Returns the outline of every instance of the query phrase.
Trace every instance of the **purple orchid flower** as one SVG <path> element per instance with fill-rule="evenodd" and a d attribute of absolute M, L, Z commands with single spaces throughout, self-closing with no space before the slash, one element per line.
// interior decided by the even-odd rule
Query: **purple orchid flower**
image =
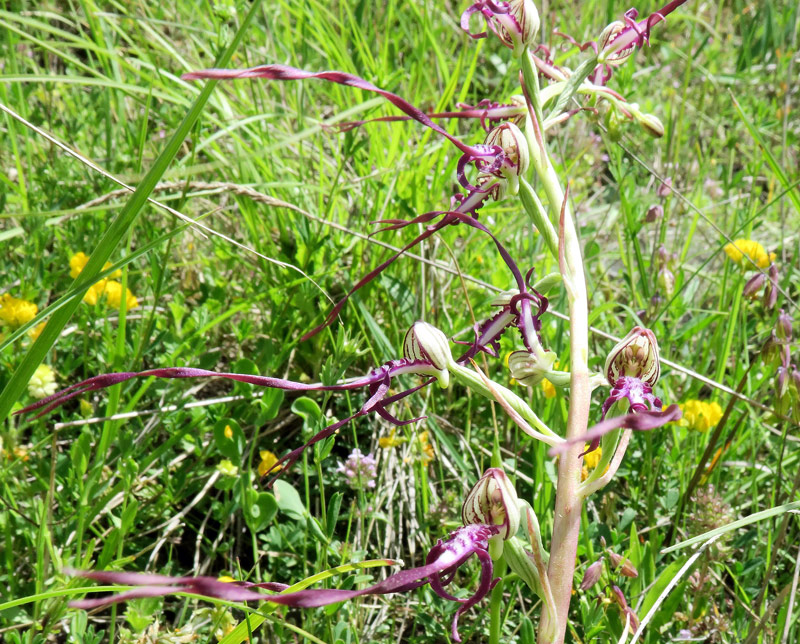
<path fill-rule="evenodd" d="M 653 393 L 652 388 L 660 376 L 660 365 L 657 340 L 651 330 L 636 325 L 610 352 L 605 365 L 606 377 L 612 389 L 602 408 L 602 421 L 577 438 L 566 441 L 550 450 L 551 455 L 563 452 L 576 443 L 589 442 L 589 446 L 581 455 L 591 452 L 599 446 L 601 437 L 612 431 L 624 428 L 639 431 L 648 431 L 679 419 L 683 416 L 680 408 L 674 404 L 662 411 L 662 403 Z M 605 418 L 613 403 L 628 399 L 630 413 L 610 418 Z"/>
<path fill-rule="evenodd" d="M 630 410 L 634 412 L 639 412 L 651 409 L 661 410 L 662 406 L 662 401 L 653 394 L 652 386 L 648 383 L 643 381 L 638 378 L 624 376 L 617 379 L 614 383 L 608 397 L 604 402 L 602 406 L 602 418 L 605 419 L 607 413 L 613 404 L 620 400 L 627 399 L 630 404 Z"/>
<path fill-rule="evenodd" d="M 604 29 L 597 41 L 590 41 L 581 44 L 572 37 L 556 30 L 554 34 L 564 38 L 582 51 L 591 48 L 600 64 L 593 70 L 591 77 L 595 85 L 605 85 L 613 74 L 613 68 L 623 64 L 634 52 L 636 47 L 642 47 L 648 43 L 652 27 L 658 23 L 666 20 L 666 16 L 685 3 L 688 0 L 673 0 L 643 20 L 637 22 L 638 12 L 635 8 L 629 9 L 623 16 L 623 20 L 613 22 Z"/>
<path fill-rule="evenodd" d="M 387 406 L 412 394 L 436 380 L 439 371 L 428 360 L 401 359 L 393 360 L 374 370 L 365 376 L 334 385 L 308 384 L 270 377 L 230 373 L 221 373 L 200 369 L 183 367 L 154 369 L 140 372 L 113 373 L 96 376 L 75 384 L 16 412 L 21 414 L 42 409 L 36 417 L 41 416 L 71 399 L 84 393 L 99 390 L 135 378 L 152 376 L 166 379 L 208 377 L 218 377 L 250 384 L 291 391 L 344 391 L 366 387 L 370 396 L 357 412 L 330 425 L 318 433 L 302 446 L 291 451 L 276 462 L 267 474 L 282 468 L 268 484 L 294 464 L 306 449 L 318 442 L 327 438 L 350 421 L 373 412 L 395 425 L 400 426 L 421 420 L 421 417 L 401 422 L 387 410 Z M 388 394 L 393 379 L 402 374 L 416 374 L 430 377 L 424 383 L 390 396 Z"/>
<path fill-rule="evenodd" d="M 473 39 L 487 38 L 488 32 L 472 33 L 469 27 L 470 17 L 477 12 L 483 17 L 486 25 L 501 41 L 505 45 L 519 54 L 527 47 L 532 44 L 539 30 L 540 20 L 537 8 L 532 0 L 511 0 L 507 1 L 483 0 L 478 0 L 462 13 L 460 24 L 462 29 Z"/>
<path fill-rule="evenodd" d="M 589 442 L 590 446 L 581 456 L 594 450 L 603 436 L 617 429 L 630 429 L 636 431 L 648 431 L 678 420 L 682 417 L 682 412 L 677 404 L 672 404 L 662 411 L 651 410 L 639 411 L 606 419 L 590 428 L 586 433 L 575 439 L 567 440 L 549 449 L 549 456 L 555 456 L 566 451 L 576 444 Z"/>
<path fill-rule="evenodd" d="M 223 582 L 211 577 L 171 577 L 153 574 L 95 571 L 69 571 L 67 572 L 103 583 L 139 586 L 138 588 L 102 598 L 78 600 L 70 603 L 72 607 L 86 610 L 140 598 L 157 597 L 182 592 L 231 601 L 266 601 L 292 607 L 307 608 L 320 607 L 368 595 L 382 595 L 410 591 L 428 584 L 438 596 L 461 604 L 452 621 L 451 634 L 454 641 L 461 642 L 457 629 L 460 616 L 483 599 L 493 587 L 497 580 L 493 579 L 493 565 L 488 550 L 490 538 L 503 530 L 502 526 L 472 524 L 452 532 L 447 540 L 440 540 L 430 551 L 423 566 L 398 572 L 378 583 L 360 590 L 326 589 L 307 589 L 290 593 L 266 595 L 254 589 L 264 589 L 279 592 L 287 589 L 285 585 L 273 583 Z M 460 599 L 447 592 L 444 588 L 453 581 L 457 571 L 473 554 L 479 559 L 481 570 L 479 586 L 469 598 Z"/>
<path fill-rule="evenodd" d="M 637 22 L 638 14 L 637 9 L 630 9 L 624 15 L 624 26 L 620 29 L 615 29 L 601 38 L 601 48 L 598 54 L 599 59 L 614 65 L 613 61 L 628 57 L 636 46 L 641 47 L 648 43 L 652 27 L 662 21 L 666 21 L 666 16 L 685 3 L 688 0 L 673 0 L 643 20 Z"/>
<path fill-rule="evenodd" d="M 467 191 L 466 195 L 456 194 L 451 210 L 428 213 L 408 222 L 395 222 L 388 230 L 423 221 L 429 221 L 437 216 L 443 215 L 441 220 L 430 227 L 407 244 L 397 253 L 368 273 L 333 307 L 323 323 L 305 334 L 302 339 L 308 339 L 328 326 L 335 320 L 345 303 L 352 295 L 374 279 L 403 254 L 448 225 L 462 222 L 471 224 L 481 206 L 491 197 L 499 198 L 506 179 L 520 172 L 522 168 L 521 149 L 511 152 L 494 143 L 494 138 L 487 143 L 470 146 L 465 144 L 432 121 L 428 115 L 399 96 L 381 88 L 357 76 L 339 71 L 310 72 L 283 65 L 265 65 L 244 70 L 212 69 L 188 73 L 181 77 L 186 80 L 260 78 L 285 81 L 292 80 L 319 79 L 379 94 L 401 110 L 410 118 L 419 122 L 448 139 L 463 153 L 457 164 L 457 177 L 459 182 Z M 479 174 L 477 185 L 471 185 L 466 176 L 466 167 L 471 164 L 475 166 Z M 511 1 L 511 10 L 516 11 L 516 0 Z"/>

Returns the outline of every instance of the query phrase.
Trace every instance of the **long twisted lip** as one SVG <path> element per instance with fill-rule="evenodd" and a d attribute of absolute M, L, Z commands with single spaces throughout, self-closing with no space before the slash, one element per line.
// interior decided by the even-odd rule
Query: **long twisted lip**
<path fill-rule="evenodd" d="M 400 571 L 373 585 L 360 590 L 326 589 L 307 589 L 289 593 L 283 592 L 289 587 L 279 583 L 224 582 L 212 577 L 172 577 L 155 574 L 105 571 L 79 571 L 67 569 L 63 572 L 105 583 L 135 586 L 132 590 L 96 599 L 87 599 L 71 602 L 70 606 L 89 610 L 139 598 L 158 597 L 183 592 L 232 601 L 267 601 L 293 607 L 307 608 L 324 606 L 366 595 L 382 595 L 410 591 L 427 584 L 441 597 L 460 603 L 452 623 L 452 635 L 455 642 L 461 641 L 457 631 L 458 617 L 486 596 L 494 585 L 492 560 L 488 552 L 488 539 L 502 530 L 501 526 L 483 525 L 469 525 L 450 533 L 448 540 L 440 540 L 430 551 L 423 566 Z M 468 599 L 458 599 L 443 588 L 452 581 L 456 572 L 473 554 L 479 559 L 481 570 L 479 586 Z M 262 594 L 257 589 L 269 590 L 283 594 Z M 392 565 L 399 562 L 387 559 L 376 562 Z"/>

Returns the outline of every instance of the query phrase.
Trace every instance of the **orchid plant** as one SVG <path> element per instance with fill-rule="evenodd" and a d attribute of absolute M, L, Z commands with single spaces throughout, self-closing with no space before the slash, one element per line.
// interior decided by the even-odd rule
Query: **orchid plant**
<path fill-rule="evenodd" d="M 358 590 L 312 588 L 286 593 L 287 587 L 276 583 L 225 582 L 205 577 L 178 577 L 110 571 L 73 571 L 77 576 L 136 587 L 112 596 L 73 602 L 74 607 L 89 609 L 131 599 L 185 592 L 232 601 L 265 601 L 296 607 L 322 606 L 363 596 L 407 592 L 428 584 L 437 595 L 459 604 L 450 629 L 453 640 L 459 642 L 458 617 L 485 598 L 495 584 L 494 571 L 498 563 L 516 573 L 542 602 L 538 643 L 559 644 L 564 641 L 573 589 L 582 502 L 613 479 L 635 430 L 650 430 L 681 417 L 676 404 L 664 409 L 654 390 L 660 375 L 658 343 L 652 331 L 636 326 L 608 355 L 603 374 L 589 369 L 588 302 L 580 240 L 566 187 L 556 171 L 549 141 L 556 127 L 583 113 L 596 120 L 603 111 L 616 122 L 635 121 L 648 135 L 663 135 L 662 123 L 608 86 L 615 70 L 648 42 L 653 27 L 686 1 L 674 0 L 642 21 L 633 8 L 605 29 L 595 41 L 582 44 L 565 37 L 588 56 L 573 70 L 555 63 L 549 49 L 537 43 L 540 19 L 533 0 L 478 0 L 462 14 L 461 27 L 474 39 L 494 34 L 509 49 L 510 62 L 518 68 L 521 92 L 504 103 L 487 100 L 449 112 L 425 113 L 397 95 L 354 75 L 336 71 L 310 72 L 283 65 L 264 65 L 244 70 L 212 69 L 185 74 L 183 79 L 257 79 L 275 81 L 322 80 L 378 94 L 404 114 L 372 121 L 414 120 L 448 140 L 461 154 L 456 170 L 460 189 L 445 209 L 428 212 L 408 220 L 391 219 L 378 222 L 390 231 L 423 224 L 424 228 L 397 253 L 365 275 L 330 312 L 322 324 L 305 335 L 309 338 L 334 322 L 350 297 L 388 268 L 402 254 L 448 226 L 466 225 L 490 237 L 514 285 L 493 302 L 495 310 L 474 328 L 460 355 L 454 355 L 451 341 L 443 331 L 421 320 L 406 333 L 401 355 L 361 377 L 330 385 L 301 383 L 275 377 L 216 372 L 186 367 L 98 375 L 43 399 L 22 411 L 44 414 L 72 398 L 135 378 L 223 378 L 286 391 L 365 391 L 365 402 L 351 415 L 333 423 L 278 460 L 270 471 L 271 477 L 284 476 L 309 447 L 329 437 L 352 420 L 374 413 L 395 426 L 418 422 L 421 418 L 400 420 L 390 406 L 427 386 L 464 387 L 498 404 L 530 439 L 548 444 L 550 457 L 558 456 L 558 476 L 553 525 L 548 549 L 532 506 L 518 496 L 511 480 L 500 467 L 499 453 L 465 498 L 462 510 L 463 526 L 432 547 L 423 566 L 399 571 L 377 583 Z M 533 268 L 523 271 L 496 235 L 479 217 L 486 202 L 515 200 L 529 216 L 559 267 L 559 274 L 533 281 Z M 500 337 L 511 328 L 518 334 L 518 348 L 508 359 L 510 374 L 521 387 L 532 387 L 545 379 L 568 392 L 569 408 L 565 435 L 555 432 L 518 393 L 486 376 L 473 359 L 480 354 L 498 358 Z M 548 299 L 541 293 L 558 281 L 563 285 L 569 304 L 569 368 L 556 369 L 557 355 L 545 347 L 540 319 L 548 313 Z M 475 555 L 480 565 L 480 584 L 468 598 L 459 598 L 446 589 L 461 566 Z M 487 132 L 483 141 L 467 144 L 436 122 L 443 119 L 476 119 Z M 599 423 L 589 429 L 590 403 L 595 389 L 610 386 Z M 582 456 L 602 446 L 600 462 L 585 480 L 581 480 Z M 411 374 L 422 379 L 409 389 L 398 388 L 398 377 Z M 367 125 L 369 120 L 338 125 L 340 131 Z M 585 586 L 595 582 L 600 570 L 595 565 Z M 474 31 L 480 19 L 486 24 L 482 31 Z M 625 605 L 630 624 L 633 612 Z"/>

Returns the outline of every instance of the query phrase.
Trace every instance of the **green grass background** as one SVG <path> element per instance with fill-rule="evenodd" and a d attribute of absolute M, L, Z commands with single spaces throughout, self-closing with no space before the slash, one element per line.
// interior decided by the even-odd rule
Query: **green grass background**
<path fill-rule="evenodd" d="M 0 103 L 139 191 L 134 197 L 5 111 L 0 118 L 0 291 L 35 301 L 41 311 L 74 291 L 67 264 L 73 252 L 95 252 L 93 274 L 110 258 L 141 304 L 128 312 L 69 300 L 48 340 L 36 345 L 6 329 L 0 354 L 4 410 L 32 403 L 16 370 L 45 360 L 65 386 L 102 372 L 183 365 L 331 382 L 398 357 L 405 329 L 422 318 L 455 335 L 488 316 L 490 299 L 513 284 L 488 237 L 454 226 L 402 259 L 345 307 L 338 324 L 306 343 L 298 340 L 364 274 L 414 234 L 407 230 L 366 239 L 374 219 L 406 217 L 447 206 L 455 181 L 456 150 L 413 123 L 379 123 L 338 135 L 328 124 L 397 113 L 373 95 L 316 81 L 281 83 L 250 81 L 222 84 L 202 95 L 204 84 L 180 81 L 181 73 L 212 65 L 240 34 L 228 64 L 239 68 L 267 62 L 355 73 L 430 110 L 511 97 L 520 87 L 506 50 L 495 40 L 472 41 L 457 28 L 463 5 L 417 1 L 380 3 L 262 2 L 241 31 L 249 5 L 237 2 L 3 2 L 0 14 Z M 403 418 L 427 413 L 427 421 L 398 431 L 409 442 L 389 451 L 376 445 L 391 429 L 373 417 L 358 422 L 288 474 L 278 506 L 255 474 L 261 449 L 281 454 L 324 424 L 358 409 L 362 395 L 284 396 L 237 383 L 135 380 L 40 419 L 9 417 L 2 427 L 3 448 L 25 447 L 29 458 L 0 457 L 0 636 L 11 642 L 72 641 L 172 641 L 177 628 L 206 640 L 245 617 L 242 609 L 188 599 L 143 600 L 89 615 L 65 607 L 85 583 L 62 574 L 62 567 L 138 569 L 293 582 L 329 567 L 386 556 L 419 565 L 431 544 L 459 525 L 461 499 L 486 466 L 495 431 L 519 491 L 532 501 L 547 535 L 552 518 L 554 464 L 488 404 L 459 390 L 426 390 L 397 406 Z M 759 357 L 778 313 L 740 295 L 747 276 L 721 252 L 729 239 L 753 238 L 778 255 L 782 307 L 794 316 L 798 294 L 798 8 L 793 2 L 691 2 L 654 30 L 652 45 L 616 72 L 610 86 L 664 121 L 664 139 L 647 139 L 631 124 L 615 145 L 583 114 L 550 135 L 561 176 L 569 180 L 586 259 L 593 327 L 620 337 L 636 322 L 654 328 L 664 356 L 684 369 L 665 368 L 657 391 L 666 404 L 701 398 L 729 407 L 732 395 L 685 370 L 740 392 L 753 402 L 734 401 L 719 432 L 698 433 L 674 426 L 635 438 L 616 481 L 586 505 L 578 574 L 600 554 L 600 537 L 639 568 L 637 580 L 615 580 L 640 612 L 688 557 L 682 552 L 660 554 L 671 528 L 673 543 L 749 514 L 798 499 L 800 428 L 759 406 L 774 407 L 775 365 Z M 718 553 L 700 560 L 658 610 L 642 641 L 666 642 L 684 629 L 711 642 L 794 642 L 799 634 L 793 592 L 798 530 L 796 516 L 786 514 L 729 533 Z M 260 641 L 447 642 L 453 605 L 422 589 L 415 596 L 372 599 L 325 609 L 269 613 L 251 635 Z M 560 63 L 577 66 L 554 28 L 588 40 L 629 7 L 618 2 L 589 1 L 541 5 L 543 37 Z M 486 207 L 481 214 L 521 264 L 543 275 L 557 268 L 517 203 L 508 201 Z M 602 590 L 576 594 L 568 637 L 577 642 L 617 642 L 622 629 L 617 610 L 595 600 Z M 523 585 L 507 578 L 503 630 L 508 641 L 525 641 L 527 620 L 537 621 L 538 607 Z M 352 491 L 335 467 L 355 447 L 381 455 L 377 489 Z M 538 388 L 529 394 L 536 412 L 561 431 L 567 414 L 564 395 L 548 400 Z M 489 623 L 485 605 L 464 615 L 461 633 L 467 641 L 484 641 Z M 568 345 L 564 320 L 547 316 L 542 335 L 564 363 Z M 658 278 L 657 248 L 662 244 L 674 258 L 675 294 L 668 298 Z M 600 369 L 613 342 L 594 335 L 592 366 Z M 469 142 L 482 138 L 478 124 L 452 123 L 446 126 Z M 416 441 L 427 430 L 437 458 L 425 466 Z M 149 201 L 148 196 L 216 231 L 209 235 Z M 659 199 L 656 176 L 670 176 L 681 194 Z M 344 588 L 373 577 L 367 570 L 325 581 Z M 662 220 L 645 224 L 644 213 L 654 202 L 665 205 Z M 502 383 L 509 378 L 501 360 L 483 364 Z M 551 292 L 551 309 L 566 312 L 565 295 Z M 726 448 L 708 477 L 704 470 L 718 446 Z M 218 437 L 227 424 L 236 434 L 232 447 Z M 218 470 L 225 458 L 239 469 L 234 476 Z M 466 589 L 475 581 L 465 573 L 457 582 Z"/>

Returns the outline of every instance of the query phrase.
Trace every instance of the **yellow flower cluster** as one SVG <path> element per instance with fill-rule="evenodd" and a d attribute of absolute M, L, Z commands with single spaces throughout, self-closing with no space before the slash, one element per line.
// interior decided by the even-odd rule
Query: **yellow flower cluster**
<path fill-rule="evenodd" d="M 723 414 L 721 406 L 715 402 L 710 403 L 698 400 L 690 400 L 685 403 L 679 404 L 679 408 L 683 411 L 683 417 L 677 422 L 680 426 L 689 428 L 691 430 L 705 432 L 718 424 Z"/>
<path fill-rule="evenodd" d="M 388 436 L 379 438 L 379 447 L 383 449 L 390 449 L 398 446 L 405 442 L 405 438 L 398 438 L 396 435 L 396 429 L 392 429 Z"/>
<path fill-rule="evenodd" d="M 776 259 L 776 253 L 768 253 L 762 245 L 756 241 L 740 238 L 731 243 L 725 245 L 724 250 L 730 259 L 744 268 L 750 266 L 749 262 L 745 261 L 745 256 L 749 257 L 760 269 L 768 268 L 770 264 Z"/>
<path fill-rule="evenodd" d="M 25 300 L 16 298 L 5 292 L 0 298 L 0 320 L 5 323 L 13 329 L 18 328 L 33 319 L 38 312 L 38 308 L 36 304 Z"/>
<path fill-rule="evenodd" d="M 258 472 L 261 477 L 265 476 L 279 460 L 277 456 L 273 452 L 266 450 L 261 450 L 260 453 L 261 461 L 258 467 Z M 279 466 L 276 471 L 282 469 L 282 466 Z"/>
<path fill-rule="evenodd" d="M 10 450 L 6 449 L 0 448 L 0 455 L 9 460 L 20 460 L 24 462 L 29 461 L 29 457 L 27 448 L 18 446 Z"/>
<path fill-rule="evenodd" d="M 417 460 L 426 466 L 432 462 L 435 458 L 435 452 L 433 447 L 430 442 L 429 432 L 423 431 L 417 435 L 417 437 L 411 441 L 411 456 L 403 461 L 409 463 Z M 396 430 L 392 429 L 389 435 L 379 439 L 379 446 L 383 449 L 392 449 L 406 442 L 405 438 L 396 437 Z"/>
<path fill-rule="evenodd" d="M 596 468 L 599 463 L 602 456 L 602 448 L 599 447 L 584 456 L 583 465 L 581 473 L 581 479 L 582 481 L 587 479 L 590 472 Z M 588 449 L 589 445 L 587 443 L 583 449 Z"/>
<path fill-rule="evenodd" d="M 28 390 L 30 395 L 36 399 L 41 399 L 51 395 L 56 391 L 58 387 L 55 378 L 55 373 L 49 365 L 44 364 L 40 364 L 35 371 L 28 384 Z"/>
<path fill-rule="evenodd" d="M 122 297 L 122 285 L 118 282 L 107 278 L 100 280 L 90 287 L 82 299 L 92 306 L 96 305 L 101 296 L 104 296 L 108 304 L 113 308 L 119 308 Z M 83 252 L 79 252 L 70 257 L 70 277 L 75 278 L 80 274 L 90 258 Z M 129 289 L 126 289 L 126 308 L 131 309 L 138 306 L 138 300 Z M 121 271 L 117 270 L 110 275 L 111 279 L 121 277 Z M 110 264 L 106 263 L 104 270 L 111 268 Z"/>

